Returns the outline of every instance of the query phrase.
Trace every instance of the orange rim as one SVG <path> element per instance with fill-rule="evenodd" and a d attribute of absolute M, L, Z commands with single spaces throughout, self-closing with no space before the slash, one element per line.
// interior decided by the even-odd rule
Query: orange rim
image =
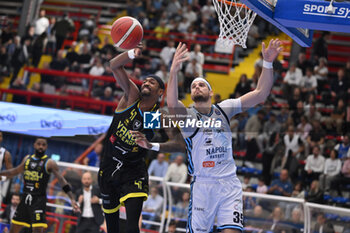
<path fill-rule="evenodd" d="M 216 0 L 219 2 L 224 3 L 228 5 L 233 5 L 237 7 L 243 7 L 249 9 L 245 4 L 233 2 L 234 1 L 222 0 Z"/>

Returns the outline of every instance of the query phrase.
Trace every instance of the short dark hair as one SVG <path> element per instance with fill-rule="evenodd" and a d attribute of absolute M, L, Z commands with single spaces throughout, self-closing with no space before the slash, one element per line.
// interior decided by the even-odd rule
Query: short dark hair
<path fill-rule="evenodd" d="M 175 226 L 176 228 L 177 224 L 173 219 L 169 224 L 169 226 Z"/>

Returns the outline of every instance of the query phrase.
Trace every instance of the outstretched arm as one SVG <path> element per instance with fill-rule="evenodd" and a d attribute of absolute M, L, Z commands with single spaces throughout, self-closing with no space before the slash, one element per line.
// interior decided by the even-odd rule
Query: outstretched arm
<path fill-rule="evenodd" d="M 273 70 L 272 63 L 282 50 L 281 43 L 278 39 L 269 41 L 269 46 L 265 50 L 265 45 L 263 41 L 262 46 L 262 53 L 264 61 L 263 65 L 263 69 L 258 82 L 257 87 L 255 90 L 248 93 L 242 96 L 241 99 L 242 109 L 248 109 L 266 100 L 266 99 L 270 93 L 273 83 Z"/>
<path fill-rule="evenodd" d="M 145 135 L 138 131 L 131 131 L 132 136 L 134 137 L 136 142 L 139 146 L 144 148 L 146 149 L 153 150 L 161 152 L 186 152 L 184 140 L 181 134 L 177 128 L 166 128 L 165 131 L 170 139 L 166 142 L 160 143 L 152 143 L 147 140 L 145 136 Z"/>
<path fill-rule="evenodd" d="M 58 181 L 62 188 L 67 194 L 71 201 L 71 203 L 74 212 L 80 212 L 80 209 L 75 200 L 72 191 L 70 190 L 70 186 L 69 184 L 59 171 L 59 169 L 55 161 L 51 159 L 49 159 L 47 163 L 47 169 L 48 171 L 53 173 L 58 180 Z"/>
<path fill-rule="evenodd" d="M 23 172 L 24 171 L 25 163 L 25 162 L 28 157 L 29 156 L 24 156 L 26 157 L 22 160 L 21 164 L 14 168 L 9 169 L 2 171 L 0 171 L 0 176 L 5 176 L 9 178 L 13 177 Z"/>
<path fill-rule="evenodd" d="M 136 101 L 139 97 L 139 90 L 135 83 L 129 79 L 128 75 L 125 69 L 124 70 L 124 65 L 131 62 L 134 56 L 134 58 L 135 58 L 141 55 L 141 46 L 140 46 L 136 48 L 125 52 L 118 55 L 111 60 L 110 61 L 110 66 L 113 72 L 114 78 L 115 76 L 116 81 L 121 88 L 123 90 L 124 94 L 118 105 L 118 110 L 125 108 Z"/>
<path fill-rule="evenodd" d="M 171 67 L 169 77 L 167 89 L 167 103 L 170 115 L 171 114 L 178 114 L 185 115 L 187 111 L 186 112 L 186 108 L 183 103 L 179 100 L 178 95 L 178 83 L 177 74 L 179 71 L 183 62 L 189 59 L 190 58 L 186 55 L 188 51 L 186 47 L 186 44 L 184 44 L 180 42 L 176 50 Z"/>

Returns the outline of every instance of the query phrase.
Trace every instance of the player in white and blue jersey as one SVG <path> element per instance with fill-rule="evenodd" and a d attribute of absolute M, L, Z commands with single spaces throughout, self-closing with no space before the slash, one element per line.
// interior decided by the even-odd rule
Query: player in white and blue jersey
<path fill-rule="evenodd" d="M 179 44 L 174 56 L 170 72 L 170 78 L 168 82 L 167 97 L 167 101 L 169 112 L 183 120 L 187 121 L 192 119 L 196 119 L 203 122 L 210 121 L 221 122 L 221 124 L 207 124 L 208 127 L 204 127 L 204 122 L 200 127 L 189 125 L 180 128 L 185 140 L 188 152 L 189 166 L 189 172 L 193 177 L 193 181 L 191 185 L 191 196 L 187 231 L 191 233 L 196 232 L 210 232 L 214 224 L 215 217 L 217 217 L 218 229 L 225 233 L 232 232 L 243 232 L 242 186 L 236 175 L 236 166 L 232 156 L 232 146 L 230 126 L 229 121 L 234 115 L 265 101 L 270 93 L 273 83 L 273 70 L 272 63 L 282 50 L 281 43 L 278 39 L 270 41 L 269 45 L 266 49 L 264 42 L 262 45 L 263 65 L 263 69 L 257 85 L 256 89 L 237 99 L 227 99 L 216 105 L 212 105 L 211 101 L 213 94 L 211 86 L 204 78 L 195 78 L 191 85 L 191 97 L 195 105 L 191 108 L 186 108 L 182 102 L 178 99 L 178 85 L 177 74 L 180 69 L 182 63 L 189 59 L 186 55 L 188 51 L 185 44 Z"/>

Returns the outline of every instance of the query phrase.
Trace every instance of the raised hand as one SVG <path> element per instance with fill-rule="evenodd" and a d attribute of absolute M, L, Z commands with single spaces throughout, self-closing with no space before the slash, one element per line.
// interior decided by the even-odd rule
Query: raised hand
<path fill-rule="evenodd" d="M 143 45 L 141 41 L 137 46 L 134 51 L 135 57 L 136 58 L 141 56 L 142 55 Z"/>
<path fill-rule="evenodd" d="M 275 59 L 283 49 L 283 47 L 281 47 L 281 41 L 278 39 L 271 39 L 267 48 L 265 48 L 265 44 L 263 41 L 262 46 L 262 51 L 263 59 L 268 62 L 273 62 Z"/>
<path fill-rule="evenodd" d="M 148 140 L 146 139 L 145 135 L 138 131 L 132 131 L 130 130 L 131 135 L 132 135 L 135 140 L 136 143 L 141 147 L 148 149 L 150 149 L 152 146 Z"/>
<path fill-rule="evenodd" d="M 181 68 L 181 64 L 185 61 L 189 60 L 189 56 L 187 56 L 188 49 L 187 48 L 186 44 L 180 42 L 175 52 L 172 63 L 170 71 L 171 72 L 177 73 L 180 69 Z"/>

